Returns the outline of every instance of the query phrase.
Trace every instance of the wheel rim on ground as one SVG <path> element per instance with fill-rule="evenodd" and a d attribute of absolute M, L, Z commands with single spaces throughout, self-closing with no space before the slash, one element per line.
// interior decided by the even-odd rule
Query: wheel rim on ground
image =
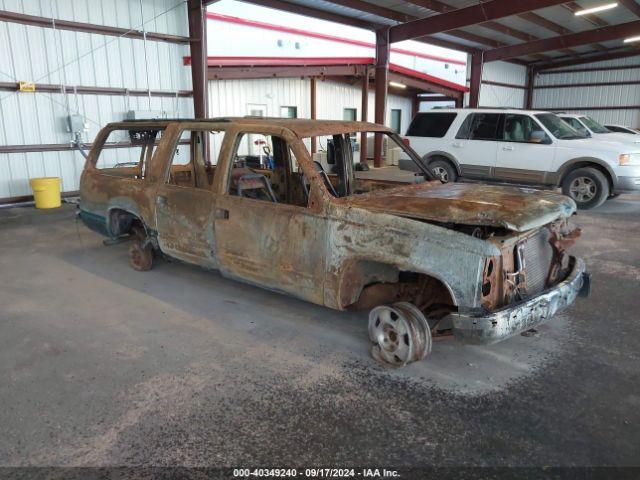
<path fill-rule="evenodd" d="M 380 362 L 398 367 L 423 359 L 431 351 L 431 334 L 427 320 L 418 308 L 407 302 L 399 302 L 392 305 L 379 306 L 371 310 L 369 317 L 369 336 L 373 343 L 372 350 L 373 357 Z"/>
<path fill-rule="evenodd" d="M 447 170 L 443 167 L 435 166 L 432 170 L 434 174 L 444 182 L 448 182 L 448 174 Z"/>
<path fill-rule="evenodd" d="M 137 242 L 130 246 L 129 253 L 131 266 L 136 270 L 141 271 L 145 271 L 150 269 L 153 261 L 153 253 L 151 248 L 147 247 L 144 248 Z"/>
<path fill-rule="evenodd" d="M 569 190 L 572 198 L 578 202 L 585 203 L 595 198 L 598 192 L 598 188 L 594 181 L 587 177 L 577 177 L 571 182 Z"/>

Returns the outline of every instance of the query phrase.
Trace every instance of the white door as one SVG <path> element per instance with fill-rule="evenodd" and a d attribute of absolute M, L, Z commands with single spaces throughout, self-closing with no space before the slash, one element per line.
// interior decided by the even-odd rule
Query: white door
<path fill-rule="evenodd" d="M 450 150 L 460 164 L 462 177 L 492 178 L 495 165 L 497 152 L 498 128 L 500 121 L 500 113 L 473 113 L 466 118 L 452 142 Z"/>
<path fill-rule="evenodd" d="M 535 119 L 527 115 L 513 114 L 505 114 L 502 138 L 498 143 L 497 159 L 495 173 L 495 179 L 519 183 L 544 184 L 552 167 L 554 158 L 555 148 L 549 137 Z"/>

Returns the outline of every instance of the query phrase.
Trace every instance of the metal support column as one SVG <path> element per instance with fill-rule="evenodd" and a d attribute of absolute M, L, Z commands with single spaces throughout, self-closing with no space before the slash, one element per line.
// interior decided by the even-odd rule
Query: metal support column
<path fill-rule="evenodd" d="M 421 98 L 420 98 L 418 94 L 416 94 L 412 99 L 412 119 L 417 115 L 420 109 Z"/>
<path fill-rule="evenodd" d="M 192 82 L 194 109 L 194 114 L 195 118 L 207 118 L 207 81 L 206 74 L 207 70 L 206 9 L 201 0 L 188 0 L 188 24 L 189 28 Z"/>
<path fill-rule="evenodd" d="M 533 94 L 534 90 L 535 80 L 536 71 L 531 67 L 527 67 L 527 82 L 525 102 L 525 109 L 532 109 L 533 101 Z"/>
<path fill-rule="evenodd" d="M 474 108 L 478 108 L 482 76 L 483 62 L 482 52 L 472 53 L 469 100 L 469 107 Z"/>
<path fill-rule="evenodd" d="M 361 100 L 361 121 L 366 122 L 368 121 L 368 104 L 369 82 L 369 70 L 365 65 L 362 79 Z M 366 132 L 362 132 L 360 140 L 360 163 L 367 163 L 367 136 Z"/>
<path fill-rule="evenodd" d="M 386 107 L 388 83 L 388 74 L 390 50 L 389 35 L 389 26 L 376 30 L 376 54 L 375 77 L 375 122 L 379 124 L 384 124 L 386 116 Z M 382 167 L 382 134 L 376 134 L 374 144 L 374 167 Z"/>
<path fill-rule="evenodd" d="M 312 77 L 310 79 L 310 118 L 314 120 L 316 119 L 316 78 Z M 311 137 L 311 154 L 316 153 L 317 149 L 317 137 Z"/>

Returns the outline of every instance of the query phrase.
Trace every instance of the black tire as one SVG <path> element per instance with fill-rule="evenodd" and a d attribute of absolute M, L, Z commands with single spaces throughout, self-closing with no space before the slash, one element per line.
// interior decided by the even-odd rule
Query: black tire
<path fill-rule="evenodd" d="M 456 182 L 458 177 L 456 169 L 449 161 L 445 160 L 435 160 L 429 163 L 430 168 L 436 177 L 440 179 L 443 183 Z"/>
<path fill-rule="evenodd" d="M 576 169 L 568 173 L 562 182 L 562 192 L 574 200 L 578 208 L 585 210 L 595 208 L 603 204 L 609 196 L 609 183 L 605 175 L 600 171 L 594 168 L 588 167 Z"/>

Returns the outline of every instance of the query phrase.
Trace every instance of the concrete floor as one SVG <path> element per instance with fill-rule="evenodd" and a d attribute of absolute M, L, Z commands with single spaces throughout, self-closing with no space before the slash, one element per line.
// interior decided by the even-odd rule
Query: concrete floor
<path fill-rule="evenodd" d="M 127 244 L 104 247 L 101 238 L 75 222 L 73 206 L 46 212 L 24 207 L 0 211 L 0 465 L 76 465 L 299 466 L 536 465 L 638 465 L 640 461 L 640 325 L 638 321 L 640 273 L 640 197 L 623 196 L 576 218 L 584 233 L 577 252 L 586 259 L 593 274 L 593 295 L 543 327 L 532 337 L 519 336 L 492 347 L 461 346 L 451 341 L 437 342 L 428 359 L 399 370 L 384 368 L 370 359 L 365 313 L 340 313 L 221 278 L 218 274 L 178 263 L 161 262 L 149 273 L 134 272 L 128 265 Z"/>

